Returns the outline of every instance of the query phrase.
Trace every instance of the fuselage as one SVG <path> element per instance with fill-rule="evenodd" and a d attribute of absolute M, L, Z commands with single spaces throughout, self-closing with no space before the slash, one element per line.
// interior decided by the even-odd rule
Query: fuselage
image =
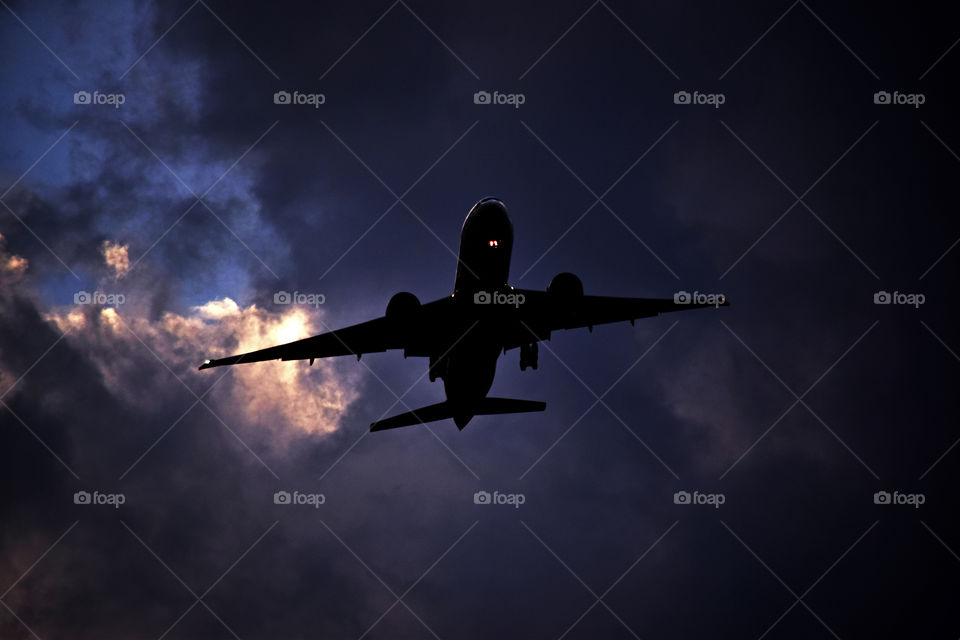
<path fill-rule="evenodd" d="M 460 429 L 474 416 L 469 407 L 488 393 L 495 375 L 497 360 L 503 347 L 498 338 L 496 315 L 490 313 L 493 293 L 506 289 L 513 244 L 513 228 L 504 203 L 497 198 L 485 198 L 476 204 L 467 215 L 461 232 L 458 262 L 453 296 L 466 311 L 472 328 L 452 346 L 442 364 L 445 395 L 450 403 L 461 408 L 459 414 L 454 414 L 454 420 Z"/>
<path fill-rule="evenodd" d="M 469 293 L 505 287 L 508 279 L 513 243 L 513 228 L 504 203 L 497 198 L 485 198 L 477 203 L 469 212 L 464 222 L 461 233 L 458 263 L 454 288 L 454 294 Z"/>

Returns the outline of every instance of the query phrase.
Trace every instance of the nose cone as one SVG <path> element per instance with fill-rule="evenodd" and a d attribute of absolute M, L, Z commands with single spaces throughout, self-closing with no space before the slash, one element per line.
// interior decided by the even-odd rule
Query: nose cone
<path fill-rule="evenodd" d="M 471 209 L 464 221 L 460 236 L 460 245 L 455 290 L 487 290 L 505 285 L 508 275 L 513 243 L 513 228 L 504 203 L 496 198 L 484 198 Z"/>
<path fill-rule="evenodd" d="M 468 214 L 464 223 L 464 230 L 469 226 L 474 226 L 487 228 L 492 226 L 511 227 L 506 206 L 503 201 L 498 198 L 492 197 L 488 197 L 479 201 L 473 206 Z"/>
<path fill-rule="evenodd" d="M 493 212 L 498 212 L 502 214 L 506 214 L 507 210 L 504 202 L 498 198 L 494 197 L 487 197 L 482 199 L 473 206 L 468 215 L 468 217 L 473 215 L 486 214 Z"/>
<path fill-rule="evenodd" d="M 483 205 L 498 206 L 505 209 L 505 204 L 500 198 L 494 197 L 484 197 L 479 201 L 475 204 L 472 210 L 474 210 Z"/>

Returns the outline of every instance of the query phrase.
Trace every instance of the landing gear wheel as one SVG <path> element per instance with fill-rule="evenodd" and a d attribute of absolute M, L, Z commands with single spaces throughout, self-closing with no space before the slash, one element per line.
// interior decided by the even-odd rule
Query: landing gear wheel
<path fill-rule="evenodd" d="M 446 361 L 441 361 L 431 355 L 428 369 L 430 382 L 434 382 L 438 378 L 444 378 L 443 369 Z"/>
<path fill-rule="evenodd" d="M 525 344 L 520 346 L 520 367 L 521 371 L 525 371 L 529 367 L 535 370 L 538 368 L 538 343 L 533 343 L 529 344 Z"/>

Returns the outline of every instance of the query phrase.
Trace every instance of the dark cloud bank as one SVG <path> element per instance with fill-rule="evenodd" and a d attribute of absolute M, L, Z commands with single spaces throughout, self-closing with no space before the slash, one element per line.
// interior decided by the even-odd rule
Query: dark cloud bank
<path fill-rule="evenodd" d="M 958 63 L 955 22 L 937 9 L 815 4 L 695 7 L 670 3 L 547 5 L 417 3 L 248 7 L 204 1 L 167 5 L 10 3 L 0 14 L 4 58 L 0 230 L 0 474 L 0 638 L 400 638 L 958 637 L 960 578 L 955 401 L 960 363 L 956 321 L 958 131 L 951 85 Z M 303 336 L 380 315 L 391 293 L 407 289 L 428 300 L 450 292 L 459 226 L 470 204 L 487 194 L 505 198 L 517 229 L 513 279 L 540 288 L 558 271 L 575 271 L 596 294 L 667 296 L 678 290 L 726 293 L 733 307 L 557 336 L 541 349 L 540 371 L 520 374 L 514 352 L 502 358 L 494 394 L 547 400 L 545 414 L 476 418 L 462 434 L 450 424 L 363 435 L 380 416 L 437 401 L 442 389 L 421 378 L 426 363 L 392 354 L 317 364 L 279 363 L 197 373 L 201 358 Z M 274 305 L 277 290 L 324 294 L 319 308 Z M 524 94 L 522 106 L 474 104 L 476 91 Z M 78 90 L 126 96 L 121 107 L 73 103 Z M 476 491 L 523 494 L 521 506 L 473 504 Z M 277 91 L 325 95 L 322 106 L 273 104 Z M 74 304 L 80 291 L 125 296 L 116 306 Z M 874 304 L 880 291 L 924 295 L 923 304 Z M 720 106 L 674 103 L 682 93 L 724 95 Z M 316 501 L 323 504 L 274 504 L 277 491 Z M 675 504 L 677 491 L 722 505 Z M 124 504 L 74 504 L 76 491 L 100 499 Z M 875 504 L 876 492 L 923 504 Z M 920 107 L 894 102 L 918 94 Z"/>

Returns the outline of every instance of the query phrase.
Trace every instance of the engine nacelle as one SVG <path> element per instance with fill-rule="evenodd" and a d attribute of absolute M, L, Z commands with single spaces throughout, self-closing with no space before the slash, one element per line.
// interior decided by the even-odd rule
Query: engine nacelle
<path fill-rule="evenodd" d="M 552 279 L 547 288 L 548 293 L 564 298 L 569 299 L 581 297 L 585 294 L 581 280 L 575 274 L 564 272 L 557 275 Z"/>
<path fill-rule="evenodd" d="M 419 299 L 413 294 L 409 292 L 399 292 L 391 297 L 386 309 L 386 317 L 391 320 L 404 322 L 413 318 L 421 306 Z"/>

